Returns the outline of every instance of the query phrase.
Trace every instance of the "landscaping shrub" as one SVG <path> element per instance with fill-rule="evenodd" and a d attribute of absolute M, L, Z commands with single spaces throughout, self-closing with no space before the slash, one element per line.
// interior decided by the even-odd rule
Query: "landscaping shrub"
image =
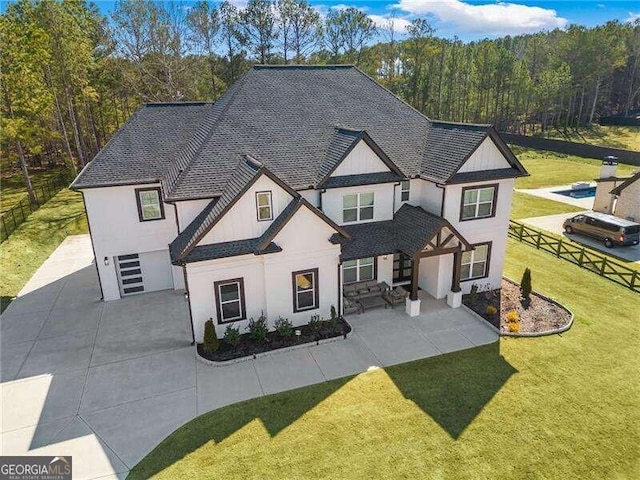
<path fill-rule="evenodd" d="M 318 315 L 312 315 L 308 325 L 311 331 L 315 334 L 319 332 L 322 326 L 322 321 L 320 316 Z"/>
<path fill-rule="evenodd" d="M 520 332 L 520 316 L 516 310 L 511 310 L 506 314 L 507 327 L 510 332 Z"/>
<path fill-rule="evenodd" d="M 211 318 L 205 322 L 204 330 L 204 334 L 203 347 L 204 352 L 209 354 L 217 351 L 219 347 L 219 342 L 215 327 Z"/>
<path fill-rule="evenodd" d="M 478 285 L 474 283 L 471 287 L 469 295 L 469 298 L 472 303 L 476 303 L 479 299 L 479 295 L 478 291 L 479 289 Z"/>
<path fill-rule="evenodd" d="M 293 326 L 291 322 L 287 319 L 281 317 L 274 322 L 274 327 L 278 334 L 283 338 L 291 337 L 293 334 Z"/>
<path fill-rule="evenodd" d="M 229 324 L 226 328 L 224 335 L 224 341 L 228 344 L 234 347 L 238 345 L 240 341 L 240 333 L 239 328 L 235 327 Z"/>
<path fill-rule="evenodd" d="M 249 333 L 249 337 L 257 342 L 261 342 L 265 341 L 268 331 L 268 324 L 267 319 L 263 314 L 256 320 L 251 318 L 247 327 Z"/>
<path fill-rule="evenodd" d="M 338 325 L 339 316 L 338 318 L 338 316 L 334 305 L 331 305 L 330 314 L 330 322 L 332 329 L 336 329 Z"/>
<path fill-rule="evenodd" d="M 497 313 L 497 309 L 496 307 L 492 305 L 488 305 L 486 308 L 486 313 L 489 315 L 494 315 Z"/>
<path fill-rule="evenodd" d="M 527 267 L 524 271 L 520 284 L 520 289 L 522 297 L 525 302 L 525 309 L 530 302 L 530 295 L 532 290 L 531 279 L 531 270 Z"/>

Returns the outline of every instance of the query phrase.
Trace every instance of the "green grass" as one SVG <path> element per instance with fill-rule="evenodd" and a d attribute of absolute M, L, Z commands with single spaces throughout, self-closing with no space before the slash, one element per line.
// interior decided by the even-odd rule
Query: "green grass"
<path fill-rule="evenodd" d="M 1 310 L 5 309 L 11 298 L 15 297 L 20 290 L 37 269 L 64 239 L 69 235 L 87 233 L 86 217 L 81 194 L 64 189 L 27 218 L 5 242 L 0 244 L 0 282 Z"/>
<path fill-rule="evenodd" d="M 530 174 L 529 177 L 518 178 L 515 183 L 516 188 L 523 189 L 530 189 L 569 184 L 580 181 L 592 181 L 599 177 L 601 160 L 588 159 L 546 151 L 518 148 L 514 148 L 518 157 Z M 618 176 L 629 176 L 633 174 L 634 166 L 619 164 L 617 172 Z"/>
<path fill-rule="evenodd" d="M 640 383 L 636 381 L 640 365 L 637 315 L 638 295 L 550 255 L 510 240 L 505 275 L 518 281 L 526 265 L 531 268 L 534 289 L 557 298 L 575 313 L 574 327 L 564 334 L 532 339 L 504 339 L 492 345 L 392 367 L 228 406 L 201 416 L 175 431 L 133 469 L 128 478 L 255 478 L 266 479 L 303 478 L 554 479 L 636 479 L 640 473 Z"/>
<path fill-rule="evenodd" d="M 590 128 L 572 129 L 567 131 L 557 130 L 550 130 L 545 133 L 544 137 L 569 141 L 579 143 L 584 143 L 601 146 L 606 146 L 636 151 L 640 151 L 640 127 L 612 126 L 600 126 L 596 125 Z"/>
<path fill-rule="evenodd" d="M 27 199 L 27 192 L 21 172 L 15 172 L 10 174 L 4 174 L 0 179 L 0 214 L 5 212 L 17 205 L 23 199 Z M 38 170 L 30 172 L 30 177 L 34 188 L 38 197 L 41 197 L 40 186 L 45 185 L 48 180 L 52 181 L 68 171 L 62 168 L 55 168 L 46 170 Z"/>
<path fill-rule="evenodd" d="M 584 211 L 584 209 L 567 204 L 516 191 L 514 192 L 511 207 L 511 219 L 516 220 L 535 217 L 567 213 Z"/>

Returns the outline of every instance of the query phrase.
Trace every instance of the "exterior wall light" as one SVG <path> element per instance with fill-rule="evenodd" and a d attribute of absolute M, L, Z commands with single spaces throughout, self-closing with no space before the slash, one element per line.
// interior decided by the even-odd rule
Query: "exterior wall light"
<path fill-rule="evenodd" d="M 184 295 L 185 302 L 186 301 L 190 300 L 189 299 L 189 292 L 185 290 Z"/>
<path fill-rule="evenodd" d="M 103 262 L 104 260 L 104 265 L 107 266 L 109 266 L 109 258 L 105 256 Z"/>

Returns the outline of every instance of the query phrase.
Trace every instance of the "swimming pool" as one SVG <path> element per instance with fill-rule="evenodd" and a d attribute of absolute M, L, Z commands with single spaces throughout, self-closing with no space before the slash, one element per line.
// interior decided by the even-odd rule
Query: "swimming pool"
<path fill-rule="evenodd" d="M 596 187 L 589 187 L 587 188 L 575 189 L 563 190 L 552 192 L 554 193 L 566 196 L 573 198 L 580 198 L 578 199 L 587 198 L 591 198 L 595 197 Z"/>

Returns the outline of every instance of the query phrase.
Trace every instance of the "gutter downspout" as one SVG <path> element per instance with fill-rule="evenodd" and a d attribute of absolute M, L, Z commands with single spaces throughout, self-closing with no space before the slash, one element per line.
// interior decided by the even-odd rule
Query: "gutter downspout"
<path fill-rule="evenodd" d="M 392 201 L 393 214 L 395 214 L 396 210 L 396 187 L 402 184 L 400 182 L 393 184 L 393 203 Z"/>
<path fill-rule="evenodd" d="M 322 189 L 320 190 L 319 191 L 319 202 L 318 209 L 321 211 L 323 211 L 322 208 L 323 201 L 322 203 L 322 197 L 323 193 L 326 193 L 326 189 Z"/>
<path fill-rule="evenodd" d="M 189 289 L 186 269 L 186 265 L 182 265 L 184 279 L 185 287 L 185 291 L 187 298 L 189 313 L 190 326 L 192 335 L 192 339 L 191 346 L 195 345 L 195 338 L 193 318 L 191 305 L 191 301 Z"/>

